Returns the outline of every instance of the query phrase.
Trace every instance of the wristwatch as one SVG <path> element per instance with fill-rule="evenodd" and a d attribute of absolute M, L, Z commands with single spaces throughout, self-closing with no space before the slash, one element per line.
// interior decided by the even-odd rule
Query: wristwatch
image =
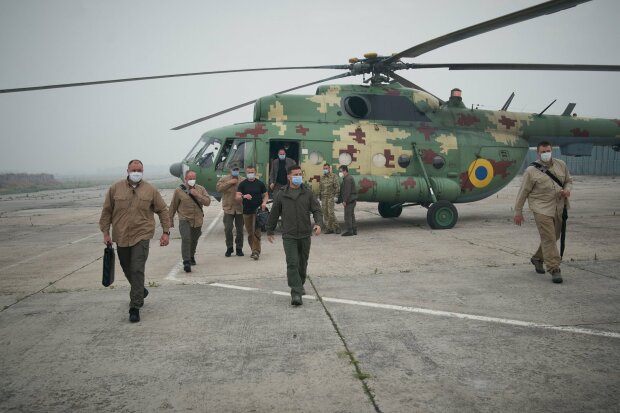
<path fill-rule="evenodd" d="M 170 235 L 170 231 L 164 231 L 163 234 Z"/>

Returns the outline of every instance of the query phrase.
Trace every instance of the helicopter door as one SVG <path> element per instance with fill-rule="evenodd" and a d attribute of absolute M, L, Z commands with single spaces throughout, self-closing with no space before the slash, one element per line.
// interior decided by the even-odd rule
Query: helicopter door
<path fill-rule="evenodd" d="M 299 165 L 299 142 L 293 141 L 289 141 L 271 140 L 269 150 L 269 159 L 272 160 L 276 159 L 278 156 L 278 151 L 281 149 L 285 149 L 287 157 L 293 159 Z"/>

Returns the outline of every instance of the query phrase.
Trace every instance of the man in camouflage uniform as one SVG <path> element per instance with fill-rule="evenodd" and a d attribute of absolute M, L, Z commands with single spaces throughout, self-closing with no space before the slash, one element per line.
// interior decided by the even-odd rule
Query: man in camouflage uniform
<path fill-rule="evenodd" d="M 325 233 L 328 234 L 335 233 L 339 234 L 341 231 L 335 216 L 334 207 L 334 198 L 340 193 L 340 186 L 338 178 L 335 174 L 332 173 L 331 167 L 328 163 L 323 166 L 323 174 L 320 180 L 320 188 L 319 197 L 321 202 L 322 212 L 324 219 L 326 228 Z"/>

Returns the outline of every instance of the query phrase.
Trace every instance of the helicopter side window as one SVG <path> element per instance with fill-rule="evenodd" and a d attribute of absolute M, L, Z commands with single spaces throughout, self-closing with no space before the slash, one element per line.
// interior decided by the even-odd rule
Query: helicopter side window
<path fill-rule="evenodd" d="M 218 170 L 223 170 L 229 155 L 231 149 L 233 145 L 233 140 L 230 139 L 225 142 L 224 146 L 223 146 L 217 161 L 216 168 Z"/>
<path fill-rule="evenodd" d="M 344 103 L 345 111 L 351 116 L 357 118 L 366 118 L 370 111 L 370 106 L 368 100 L 361 96 L 353 95 L 354 96 L 349 96 L 344 99 Z"/>
<path fill-rule="evenodd" d="M 232 144 L 231 148 L 226 161 L 225 162 L 225 168 L 230 169 L 234 165 L 243 168 L 248 165 L 254 164 L 254 155 L 253 157 L 254 142 L 250 141 L 235 140 Z"/>
<path fill-rule="evenodd" d="M 352 117 L 360 119 L 366 119 L 396 121 L 425 121 L 430 122 L 430 119 L 408 98 L 404 96 L 378 95 L 350 95 L 343 99 L 342 104 L 347 114 Z"/>

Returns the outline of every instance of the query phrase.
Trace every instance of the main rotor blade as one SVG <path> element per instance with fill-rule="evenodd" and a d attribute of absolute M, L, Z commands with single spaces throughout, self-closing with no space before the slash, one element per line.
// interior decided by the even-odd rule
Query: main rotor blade
<path fill-rule="evenodd" d="M 540 4 L 465 28 L 425 42 L 398 53 L 386 59 L 385 63 L 392 62 L 404 57 L 412 58 L 444 46 L 481 34 L 514 24 L 538 17 L 547 14 L 551 14 L 586 2 L 591 0 L 553 0 Z"/>
<path fill-rule="evenodd" d="M 420 90 L 434 97 L 443 105 L 444 101 L 421 87 L 405 78 L 393 72 L 390 72 L 389 76 L 393 78 L 396 80 L 401 84 L 408 87 L 415 89 Z"/>
<path fill-rule="evenodd" d="M 72 83 L 59 84 L 30 87 L 7 89 L 1 89 L 0 93 L 10 93 L 30 91 L 72 87 L 77 87 L 93 85 L 115 83 L 148 80 L 181 77 L 216 74 L 261 71 L 284 70 L 307 69 L 348 69 L 350 65 L 326 65 L 324 66 L 306 66 L 284 67 L 258 68 L 225 70 L 202 72 L 198 72 L 178 74 L 150 76 L 144 77 L 125 78 L 108 80 Z"/>
<path fill-rule="evenodd" d="M 596 65 L 574 64 L 534 64 L 512 63 L 459 63 L 421 64 L 413 63 L 406 65 L 413 69 L 438 68 L 447 68 L 450 70 L 545 70 L 568 71 L 620 71 L 620 65 Z"/>
<path fill-rule="evenodd" d="M 179 130 L 192 125 L 209 119 L 220 115 L 240 108 L 254 103 L 258 99 L 254 99 L 254 100 L 246 102 L 224 110 L 192 121 L 175 127 L 170 130 Z M 351 73 L 344 73 L 338 75 L 312 82 L 301 85 L 278 92 L 274 94 L 283 94 L 297 89 L 335 79 L 351 76 Z"/>

